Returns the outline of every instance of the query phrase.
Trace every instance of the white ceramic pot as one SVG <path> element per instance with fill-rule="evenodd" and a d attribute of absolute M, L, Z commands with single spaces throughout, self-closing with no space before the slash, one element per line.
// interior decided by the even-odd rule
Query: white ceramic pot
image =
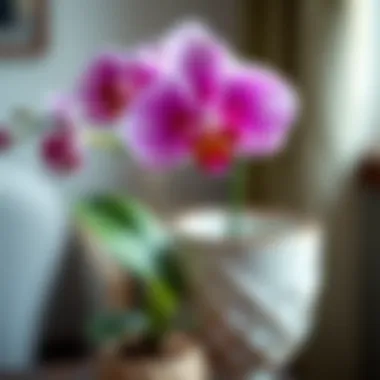
<path fill-rule="evenodd" d="M 66 225 L 65 207 L 58 191 L 43 173 L 38 170 L 28 152 L 22 155 L 4 156 L 0 157 L 0 274 L 1 281 L 0 292 L 0 370 L 28 370 L 34 365 L 38 342 L 43 325 L 43 314 L 46 310 L 52 284 L 62 256 L 62 245 L 65 239 Z"/>
<path fill-rule="evenodd" d="M 201 323 L 201 337 L 209 348 L 213 359 L 221 372 L 229 379 L 272 379 L 271 374 L 282 368 L 299 350 L 307 338 L 313 324 L 314 313 L 321 287 L 321 230 L 315 223 L 288 215 L 259 212 L 247 212 L 240 220 L 240 235 L 231 235 L 231 217 L 225 210 L 212 208 L 190 211 L 175 217 L 172 226 L 177 241 L 181 248 L 181 259 L 186 270 L 191 287 L 194 307 Z"/>

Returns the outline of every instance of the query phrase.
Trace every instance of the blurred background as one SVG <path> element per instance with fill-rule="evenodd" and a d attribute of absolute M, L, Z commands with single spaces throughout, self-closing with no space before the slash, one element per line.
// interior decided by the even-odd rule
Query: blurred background
<path fill-rule="evenodd" d="M 376 152 L 380 139 L 378 98 L 380 79 L 378 72 L 380 3 L 375 0 L 85 0 L 53 0 L 20 2 L 19 13 L 11 10 L 11 1 L 0 1 L 0 119 L 5 121 L 21 111 L 40 112 L 46 103 L 46 95 L 60 89 L 70 89 L 85 63 L 100 50 L 109 47 L 132 46 L 140 41 L 160 33 L 174 22 L 185 18 L 200 17 L 248 56 L 278 66 L 297 83 L 303 98 L 303 116 L 286 152 L 268 162 L 253 164 L 250 173 L 249 197 L 252 205 L 265 205 L 309 213 L 319 218 L 325 225 L 326 233 L 324 293 L 319 314 L 319 321 L 308 347 L 294 366 L 299 379 L 378 379 L 380 374 L 380 366 L 376 360 L 380 352 L 380 331 L 376 322 L 380 317 L 378 276 L 380 244 L 377 229 L 380 224 L 380 161 Z M 85 172 L 60 187 L 61 193 L 70 200 L 111 189 L 126 189 L 164 214 L 205 201 L 226 201 L 227 181 L 208 179 L 190 169 L 173 174 L 148 176 L 124 158 L 92 152 Z M 39 338 L 39 360 L 44 361 L 70 356 L 84 356 L 86 351 L 82 330 L 83 324 L 96 302 L 94 279 L 80 260 L 81 245 L 74 237 L 66 237 L 62 246 L 66 254 L 54 278 L 55 295 L 46 312 L 45 332 Z M 21 317 L 10 299 L 28 298 L 28 292 L 16 294 L 32 271 L 18 270 L 11 273 L 7 268 L 11 259 L 7 254 L 9 234 L 17 235 L 17 231 L 11 232 L 9 210 L 3 205 L 0 238 L 0 266 L 4 272 L 0 302 L 0 332 L 6 334 L 10 321 Z M 19 181 L 12 166 L 16 162 L 29 172 L 38 171 L 38 163 L 26 158 L 33 148 L 32 144 L 20 148 L 17 158 L 4 160 L 1 164 L 2 182 L 42 194 L 28 182 Z M 21 267 L 31 267 L 36 259 L 32 244 L 19 242 L 20 248 L 29 254 L 19 261 Z M 43 229 L 32 233 L 34 239 L 49 239 L 49 233 Z M 42 196 L 46 202 L 50 195 Z M 38 212 L 31 217 L 38 219 Z"/>

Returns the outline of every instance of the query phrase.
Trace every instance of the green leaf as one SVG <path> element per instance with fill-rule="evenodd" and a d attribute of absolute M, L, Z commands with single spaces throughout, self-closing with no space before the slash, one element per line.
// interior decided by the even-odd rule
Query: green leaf
<path fill-rule="evenodd" d="M 166 244 L 166 239 L 165 234 L 154 216 L 139 203 L 134 200 L 127 197 L 113 195 L 93 198 L 78 205 L 76 212 L 78 222 L 89 232 L 93 235 L 104 248 L 108 252 L 124 267 L 137 273 L 144 276 L 151 274 L 156 270 L 156 258 L 160 253 L 161 248 Z"/>
<path fill-rule="evenodd" d="M 151 333 L 158 337 L 170 328 L 179 310 L 180 298 L 183 287 L 183 279 L 179 270 L 178 263 L 174 261 L 175 255 L 169 245 L 169 240 L 155 217 L 139 203 L 130 198 L 119 196 L 107 196 L 90 199 L 78 205 L 77 212 L 78 222 L 94 236 L 104 248 L 121 265 L 128 270 L 133 272 L 142 282 L 144 291 L 141 308 L 150 322 Z M 116 327 L 115 334 L 119 331 Z"/>
<path fill-rule="evenodd" d="M 183 270 L 179 262 L 178 257 L 178 253 L 173 246 L 167 245 L 161 252 L 158 258 L 158 262 L 157 266 L 161 277 L 170 285 L 174 293 L 180 296 L 184 296 L 187 289 L 185 277 Z"/>
<path fill-rule="evenodd" d="M 132 338 L 146 333 L 149 327 L 149 322 L 145 315 L 139 312 L 115 312 L 111 313 L 106 313 L 96 317 L 89 326 L 88 331 L 89 338 L 96 344 L 111 341 L 116 341 L 121 337 Z"/>
<path fill-rule="evenodd" d="M 105 220 L 113 223 L 114 227 L 126 229 L 130 231 L 139 232 L 139 228 L 137 224 L 136 212 L 131 204 L 134 201 L 117 196 L 103 196 L 99 197 L 95 197 L 85 202 L 80 203 L 78 206 L 79 215 L 86 215 L 92 218 L 96 218 L 99 220 Z"/>
<path fill-rule="evenodd" d="M 147 285 L 147 304 L 148 312 L 152 325 L 157 333 L 163 333 L 170 326 L 178 311 L 179 307 L 179 300 L 171 287 L 161 279 L 157 278 L 153 278 Z"/>
<path fill-rule="evenodd" d="M 133 222 L 133 228 L 135 232 L 139 234 L 142 238 L 146 239 L 149 244 L 156 246 L 158 246 L 166 243 L 167 238 L 165 233 L 163 229 L 155 216 L 146 208 L 140 203 L 132 199 L 125 200 L 127 199 L 120 199 L 118 205 L 124 214 L 132 216 Z"/>
<path fill-rule="evenodd" d="M 152 253 L 149 247 L 137 237 L 127 232 L 123 233 L 118 233 L 117 231 L 106 236 L 103 237 L 108 249 L 120 265 L 128 270 L 141 277 L 146 277 L 153 276 L 156 271 L 156 262 L 152 258 Z"/>

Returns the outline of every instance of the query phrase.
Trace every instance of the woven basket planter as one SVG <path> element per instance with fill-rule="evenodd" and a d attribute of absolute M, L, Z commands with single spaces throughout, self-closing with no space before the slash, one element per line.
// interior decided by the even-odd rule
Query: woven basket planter
<path fill-rule="evenodd" d="M 217 209 L 200 209 L 177 215 L 171 223 L 171 227 L 181 248 L 181 259 L 187 274 L 191 290 L 193 308 L 201 323 L 200 337 L 208 349 L 215 367 L 227 379 L 263 378 L 255 374 L 278 372 L 298 352 L 307 338 L 312 326 L 321 283 L 321 231 L 315 223 L 292 216 L 271 213 L 249 212 L 240 220 L 242 234 L 240 238 L 232 237 L 227 228 L 230 222 L 229 214 L 225 211 Z"/>

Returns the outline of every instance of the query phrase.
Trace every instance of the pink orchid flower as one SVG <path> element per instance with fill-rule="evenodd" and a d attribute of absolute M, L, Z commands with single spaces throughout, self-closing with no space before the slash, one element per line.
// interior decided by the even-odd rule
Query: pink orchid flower
<path fill-rule="evenodd" d="M 284 144 L 291 126 L 296 119 L 298 107 L 298 98 L 295 91 L 282 77 L 270 70 L 246 65 L 231 54 L 224 43 L 219 41 L 202 28 L 192 25 L 175 31 L 165 39 L 162 49 L 162 58 L 165 65 L 165 78 L 137 101 L 136 107 L 132 108 L 130 121 L 126 128 L 130 149 L 142 162 L 150 166 L 171 167 L 192 157 L 203 170 L 216 174 L 220 174 L 226 171 L 236 156 L 259 156 L 277 153 Z"/>
<path fill-rule="evenodd" d="M 79 99 L 84 110 L 85 117 L 92 123 L 109 125 L 119 120 L 125 113 L 131 104 L 141 91 L 147 88 L 158 76 L 158 71 L 156 66 L 147 60 L 137 54 L 132 57 L 115 54 L 104 54 L 95 59 L 87 70 L 81 81 L 79 91 Z"/>
<path fill-rule="evenodd" d="M 70 114 L 62 109 L 56 109 L 51 114 L 49 120 L 50 128 L 42 140 L 41 147 L 41 155 L 47 166 L 59 173 L 69 173 L 77 171 L 82 167 L 84 159 L 84 148 L 80 136 L 80 132 L 74 122 Z"/>
<path fill-rule="evenodd" d="M 0 152 L 4 152 L 8 150 L 12 147 L 14 140 L 13 134 L 12 133 L 8 127 L 4 125 L 0 125 Z"/>

